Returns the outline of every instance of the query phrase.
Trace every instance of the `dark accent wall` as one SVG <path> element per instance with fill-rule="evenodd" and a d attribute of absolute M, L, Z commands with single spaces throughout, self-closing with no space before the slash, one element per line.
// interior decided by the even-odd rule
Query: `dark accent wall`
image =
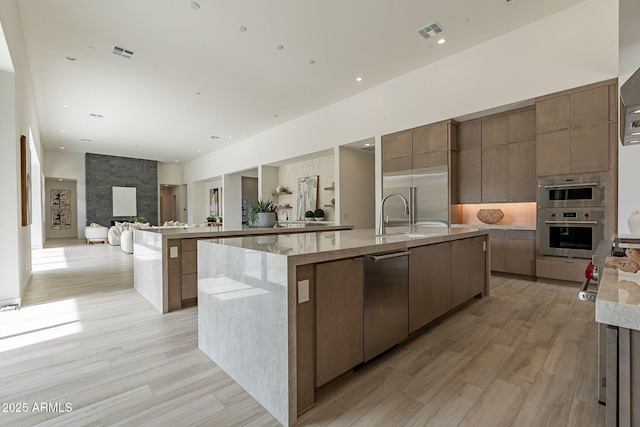
<path fill-rule="evenodd" d="M 86 215 L 87 225 L 94 222 L 108 227 L 112 220 L 123 221 L 126 217 L 113 218 L 112 187 L 136 187 L 137 208 L 138 216 L 144 217 L 153 224 L 157 224 L 158 212 L 158 192 L 157 161 L 85 153 Z"/>

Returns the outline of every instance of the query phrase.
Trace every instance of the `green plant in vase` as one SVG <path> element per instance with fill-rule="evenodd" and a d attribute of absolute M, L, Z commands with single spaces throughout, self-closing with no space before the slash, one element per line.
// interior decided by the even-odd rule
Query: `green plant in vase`
<path fill-rule="evenodd" d="M 313 216 L 316 221 L 319 221 L 324 220 L 325 214 L 324 210 L 318 208 L 313 212 Z"/>
<path fill-rule="evenodd" d="M 305 219 L 308 220 L 314 220 L 314 211 L 309 210 L 305 212 Z"/>
<path fill-rule="evenodd" d="M 251 202 L 247 216 L 248 224 L 250 227 L 263 228 L 273 227 L 276 222 L 276 203 L 267 198 L 267 200 L 259 199 Z"/>

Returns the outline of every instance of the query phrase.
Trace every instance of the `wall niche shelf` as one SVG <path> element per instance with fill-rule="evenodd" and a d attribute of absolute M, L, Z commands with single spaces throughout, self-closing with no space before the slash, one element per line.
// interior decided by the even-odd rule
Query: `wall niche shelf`
<path fill-rule="evenodd" d="M 272 193 L 272 196 L 277 196 L 275 197 L 282 195 L 288 195 L 293 194 L 289 191 L 283 191 L 279 192 L 276 192 Z"/>
<path fill-rule="evenodd" d="M 293 206 L 286 204 L 288 205 L 278 206 L 277 205 L 276 209 L 291 209 L 292 207 Z"/>
<path fill-rule="evenodd" d="M 335 191 L 335 186 L 330 186 L 332 187 L 324 187 L 324 190 L 333 191 Z"/>

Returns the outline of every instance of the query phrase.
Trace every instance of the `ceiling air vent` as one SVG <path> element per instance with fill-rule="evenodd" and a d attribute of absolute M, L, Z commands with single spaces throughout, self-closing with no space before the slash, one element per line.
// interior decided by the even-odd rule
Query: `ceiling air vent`
<path fill-rule="evenodd" d="M 416 31 L 424 38 L 429 39 L 444 31 L 444 29 L 436 22 L 434 22 Z"/>
<path fill-rule="evenodd" d="M 94 113 L 90 113 L 89 116 L 93 118 L 97 118 L 101 119 L 105 116 L 98 114 Z"/>
<path fill-rule="evenodd" d="M 117 46 L 114 46 L 113 50 L 113 54 L 129 59 L 131 59 L 134 54 L 134 52 Z"/>

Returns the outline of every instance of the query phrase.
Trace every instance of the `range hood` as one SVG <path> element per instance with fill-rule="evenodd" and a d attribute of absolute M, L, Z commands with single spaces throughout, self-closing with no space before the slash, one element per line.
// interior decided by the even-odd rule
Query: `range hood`
<path fill-rule="evenodd" d="M 620 87 L 620 140 L 623 146 L 629 145 L 640 144 L 640 68 Z"/>

